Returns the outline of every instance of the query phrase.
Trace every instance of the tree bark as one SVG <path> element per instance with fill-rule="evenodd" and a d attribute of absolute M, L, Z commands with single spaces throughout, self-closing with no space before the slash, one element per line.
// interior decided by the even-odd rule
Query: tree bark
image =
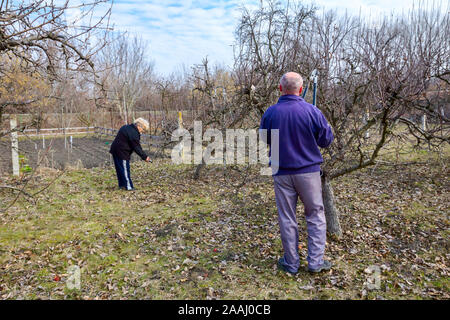
<path fill-rule="evenodd" d="M 200 178 L 200 174 L 202 170 L 205 166 L 206 164 L 204 159 L 202 157 L 202 163 L 197 165 L 194 175 L 194 180 L 198 180 Z"/>
<path fill-rule="evenodd" d="M 335 199 L 332 186 L 328 177 L 325 174 L 322 178 L 322 193 L 326 219 L 327 225 L 327 230 L 330 235 L 338 237 L 342 236 L 342 231 L 339 219 L 339 212 L 336 207 L 335 203 Z"/>

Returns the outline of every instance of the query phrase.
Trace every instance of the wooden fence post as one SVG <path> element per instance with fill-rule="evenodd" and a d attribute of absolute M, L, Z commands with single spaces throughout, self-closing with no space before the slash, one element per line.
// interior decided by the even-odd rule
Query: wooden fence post
<path fill-rule="evenodd" d="M 178 121 L 179 129 L 183 129 L 183 117 L 182 112 L 178 112 Z M 184 161 L 185 156 L 184 153 L 184 146 L 181 142 L 180 147 L 180 153 L 182 161 Z"/>
<path fill-rule="evenodd" d="M 423 116 L 422 114 L 422 130 L 425 131 L 427 130 L 427 117 L 425 113 Z"/>
<path fill-rule="evenodd" d="M 17 120 L 15 116 L 11 115 L 10 121 L 11 135 L 11 143 L 12 157 L 12 161 L 13 175 L 15 176 L 19 176 L 20 174 L 19 158 L 18 147 L 18 138 L 17 131 L 14 130 L 17 128 Z"/>
<path fill-rule="evenodd" d="M 369 109 L 366 109 L 364 117 L 364 125 L 366 125 L 369 121 L 370 117 L 370 113 Z M 368 139 L 370 138 L 370 133 L 368 129 L 365 134 L 365 138 Z"/>

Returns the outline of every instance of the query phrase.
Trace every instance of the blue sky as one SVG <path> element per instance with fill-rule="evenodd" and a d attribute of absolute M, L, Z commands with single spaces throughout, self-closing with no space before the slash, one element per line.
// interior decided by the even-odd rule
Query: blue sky
<path fill-rule="evenodd" d="M 146 0 L 115 0 L 111 20 L 116 30 L 127 31 L 131 35 L 137 34 L 149 43 L 148 58 L 154 61 L 156 72 L 165 75 L 180 69 L 183 64 L 187 67 L 200 62 L 204 56 L 208 56 L 210 61 L 230 65 L 233 58 L 232 49 L 233 39 L 233 33 L 240 15 L 238 8 L 243 4 L 247 5 L 257 4 L 260 0 L 215 0 L 211 1 L 199 0 L 168 0 L 164 1 Z M 314 4 L 329 9 L 347 10 L 357 14 L 360 10 L 365 14 L 375 15 L 382 12 L 388 12 L 411 9 L 414 0 L 315 0 Z"/>

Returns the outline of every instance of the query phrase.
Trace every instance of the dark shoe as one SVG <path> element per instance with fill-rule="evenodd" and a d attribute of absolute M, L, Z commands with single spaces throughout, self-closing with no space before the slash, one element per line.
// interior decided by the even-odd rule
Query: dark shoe
<path fill-rule="evenodd" d="M 128 189 L 125 187 L 121 187 L 118 189 L 126 191 L 135 191 L 135 188 L 129 189 Z"/>
<path fill-rule="evenodd" d="M 286 272 L 292 275 L 296 275 L 298 271 L 294 272 L 291 271 L 287 269 L 287 268 L 284 263 L 284 257 L 283 257 L 279 259 L 277 265 L 279 270 Z"/>
<path fill-rule="evenodd" d="M 308 272 L 315 273 L 319 273 L 323 271 L 327 271 L 331 269 L 332 267 L 332 263 L 326 260 L 324 260 L 322 266 L 319 267 L 315 269 L 312 269 L 308 267 Z"/>

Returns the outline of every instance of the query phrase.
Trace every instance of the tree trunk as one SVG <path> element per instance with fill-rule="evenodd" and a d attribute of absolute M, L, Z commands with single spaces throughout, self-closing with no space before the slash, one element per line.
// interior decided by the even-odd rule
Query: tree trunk
<path fill-rule="evenodd" d="M 337 209 L 335 204 L 335 200 L 332 186 L 329 179 L 325 174 L 322 178 L 322 190 L 323 200 L 326 218 L 327 226 L 327 230 L 330 235 L 338 237 L 342 236 L 342 230 L 340 224 L 339 217 L 339 213 Z"/>
<path fill-rule="evenodd" d="M 200 178 L 200 174 L 202 170 L 205 166 L 206 164 L 204 160 L 202 158 L 202 163 L 197 165 L 194 175 L 194 180 L 198 180 Z"/>

